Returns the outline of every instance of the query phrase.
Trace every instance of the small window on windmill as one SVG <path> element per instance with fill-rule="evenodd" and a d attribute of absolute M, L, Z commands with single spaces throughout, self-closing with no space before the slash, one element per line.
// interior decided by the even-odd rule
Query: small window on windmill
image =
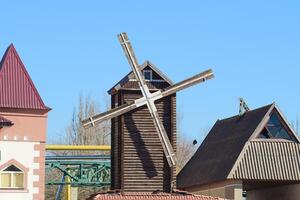
<path fill-rule="evenodd" d="M 152 74 L 152 70 L 144 70 L 143 72 L 145 79 L 145 80 L 152 81 L 152 77 L 153 79 Z"/>

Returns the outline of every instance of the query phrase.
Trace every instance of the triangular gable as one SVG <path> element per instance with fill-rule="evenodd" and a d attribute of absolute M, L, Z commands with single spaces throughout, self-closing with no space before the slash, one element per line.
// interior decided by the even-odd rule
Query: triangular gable
<path fill-rule="evenodd" d="M 8 108 L 29 109 L 50 110 L 43 102 L 30 77 L 28 73 L 17 52 L 12 44 L 11 44 L 6 51 L 2 59 L 0 67 L 0 108 Z"/>
<path fill-rule="evenodd" d="M 263 119 L 257 129 L 253 134 L 250 139 L 255 139 L 259 138 L 264 139 L 284 139 L 299 143 L 300 142 L 299 138 L 287 120 L 284 115 L 275 103 L 274 102 L 271 108 L 270 108 L 268 112 Z"/>
<path fill-rule="evenodd" d="M 170 85 L 173 85 L 173 82 L 157 68 L 154 64 L 149 61 L 146 61 L 140 66 L 142 71 L 147 70 L 152 71 L 153 81 L 163 81 Z M 110 94 L 112 94 L 121 89 L 126 83 L 130 81 L 135 80 L 134 73 L 131 71 L 117 83 L 107 92 Z"/>
<path fill-rule="evenodd" d="M 244 147 L 235 163 L 230 172 L 228 176 L 229 179 L 241 177 L 247 178 L 246 171 L 245 172 L 246 168 L 253 164 L 253 162 L 259 165 L 264 165 L 268 162 L 273 162 L 273 166 L 276 163 L 270 160 L 280 159 L 278 158 L 283 157 L 289 157 L 285 155 L 288 155 L 292 153 L 292 151 L 284 147 L 287 146 L 291 143 L 295 145 L 299 148 L 299 144 L 300 142 L 299 138 L 283 114 L 274 102 L 268 111 Z M 249 160 L 249 156 L 253 160 L 256 155 L 257 157 L 257 148 L 261 149 L 259 153 L 260 163 Z M 263 157 L 267 157 L 270 159 L 263 160 Z M 269 137 L 263 137 L 266 133 Z M 280 153 L 283 153 L 283 156 L 280 156 Z M 288 153 L 284 153 L 287 149 Z M 272 164 L 269 163 L 271 168 Z M 271 147 L 267 147 L 271 144 Z M 280 160 L 279 162 L 285 162 Z M 250 154 L 252 151 L 253 155 Z M 289 136 L 284 136 L 287 134 Z M 277 177 L 272 177 L 275 179 Z M 300 165 L 297 166 L 300 167 Z"/>

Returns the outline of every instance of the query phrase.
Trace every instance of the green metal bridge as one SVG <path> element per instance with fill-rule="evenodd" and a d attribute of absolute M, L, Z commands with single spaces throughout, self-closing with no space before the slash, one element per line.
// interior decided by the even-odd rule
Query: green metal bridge
<path fill-rule="evenodd" d="M 46 175 L 52 174 L 57 178 L 48 178 L 46 181 L 46 185 L 59 185 L 58 189 L 56 193 L 56 199 L 59 200 L 64 186 L 70 187 L 93 186 L 101 187 L 110 186 L 111 176 L 110 160 L 110 156 L 100 155 L 87 155 L 83 156 L 46 156 Z M 71 196 L 68 193 L 67 196 Z"/>

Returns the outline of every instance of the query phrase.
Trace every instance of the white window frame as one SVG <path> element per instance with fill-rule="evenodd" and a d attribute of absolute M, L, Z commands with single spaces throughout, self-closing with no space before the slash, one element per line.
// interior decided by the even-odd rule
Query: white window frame
<path fill-rule="evenodd" d="M 17 168 L 21 171 L 3 171 L 8 168 L 8 167 L 6 168 L 0 172 L 0 191 L 1 189 L 4 190 L 2 189 L 7 190 L 11 189 L 14 190 L 14 189 L 17 190 L 23 189 L 25 188 L 24 177 L 25 179 L 25 174 L 22 170 L 17 167 L 15 168 Z M 14 185 L 13 174 L 22 174 L 23 176 L 23 182 L 22 187 L 2 187 L 2 182 L 1 182 L 2 180 L 1 175 L 3 174 L 9 174 L 10 176 L 11 182 L 11 186 Z"/>

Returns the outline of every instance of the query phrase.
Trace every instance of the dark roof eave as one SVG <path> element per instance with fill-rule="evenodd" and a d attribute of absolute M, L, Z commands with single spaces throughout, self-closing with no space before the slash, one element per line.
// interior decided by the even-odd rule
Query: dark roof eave
<path fill-rule="evenodd" d="M 0 108 L 5 109 L 16 109 L 25 110 L 23 109 L 29 110 L 40 111 L 44 111 L 48 112 L 52 110 L 53 109 L 47 106 L 44 106 L 40 108 L 32 108 L 18 107 L 9 106 L 5 107 L 3 106 L 1 107 Z"/>

